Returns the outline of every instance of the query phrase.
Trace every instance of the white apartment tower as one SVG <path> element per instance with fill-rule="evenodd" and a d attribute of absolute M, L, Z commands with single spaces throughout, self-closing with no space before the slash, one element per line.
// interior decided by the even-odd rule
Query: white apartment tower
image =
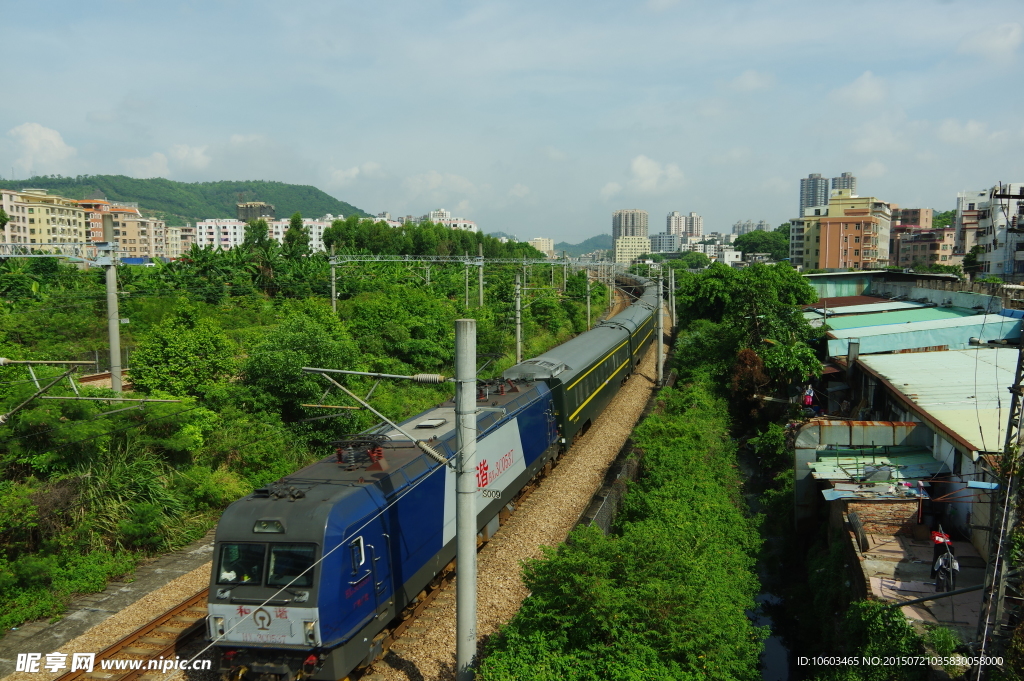
<path fill-rule="evenodd" d="M 1016 281 L 1024 279 L 1024 249 L 1024 237 L 1007 229 L 1018 229 L 1024 222 L 1024 182 L 994 185 L 986 195 L 973 203 L 977 212 L 976 243 L 985 250 L 977 256 L 983 274 L 997 276 L 1006 281 Z"/>
<path fill-rule="evenodd" d="M 622 237 L 648 237 L 648 215 L 647 211 L 638 209 L 624 209 L 615 211 L 613 215 L 612 235 L 613 241 Z"/>
<path fill-rule="evenodd" d="M 703 217 L 691 211 L 688 215 L 682 215 L 678 211 L 674 211 L 667 216 L 665 234 L 671 234 L 688 237 L 699 237 L 703 235 Z"/>

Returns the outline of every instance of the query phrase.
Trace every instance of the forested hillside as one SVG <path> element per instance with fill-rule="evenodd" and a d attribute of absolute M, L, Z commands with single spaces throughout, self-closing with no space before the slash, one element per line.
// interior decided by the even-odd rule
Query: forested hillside
<path fill-rule="evenodd" d="M 614 245 L 611 236 L 607 234 L 601 234 L 587 239 L 578 244 L 570 244 L 566 242 L 559 242 L 555 244 L 554 249 L 556 254 L 560 256 L 563 250 L 569 257 L 577 257 L 584 254 L 590 253 L 598 249 L 605 250 L 611 249 Z"/>
<path fill-rule="evenodd" d="M 101 590 L 109 578 L 128 573 L 142 556 L 180 545 L 203 534 L 232 500 L 332 451 L 327 442 L 373 424 L 369 412 L 304 407 L 308 404 L 350 404 L 320 378 L 300 372 L 304 365 L 406 374 L 421 372 L 452 374 L 455 318 L 477 318 L 479 353 L 496 355 L 487 368 L 497 374 L 513 362 L 513 281 L 521 266 L 486 265 L 485 305 L 477 308 L 475 289 L 467 308 L 465 265 L 432 265 L 428 283 L 423 263 L 355 264 L 337 267 L 338 312 L 331 313 L 330 266 L 324 253 L 308 254 L 301 240 L 282 246 L 263 237 L 232 251 L 192 250 L 177 262 L 119 267 L 120 316 L 131 321 L 121 329 L 131 381 L 138 395 L 179 401 L 134 408 L 94 401 L 33 400 L 0 427 L 0 603 L 0 633 L 28 619 L 58 615 L 72 594 Z M 51 258 L 0 260 L 0 356 L 16 359 L 92 359 L 97 352 L 104 368 L 107 344 L 103 271 L 97 268 L 83 270 Z M 326 237 L 341 249 L 414 254 L 476 252 L 479 243 L 489 257 L 540 257 L 532 247 L 428 224 L 395 231 L 396 241 L 384 243 L 379 225 L 353 219 L 337 222 Z M 529 270 L 531 292 L 523 313 L 527 355 L 534 355 L 586 329 L 585 274 L 571 275 L 560 293 L 562 268 L 557 266 L 552 288 L 548 265 Z M 451 387 L 383 383 L 373 392 L 373 406 L 394 419 L 406 418 L 450 396 Z M 37 390 L 24 366 L 0 366 L 0 415 L 13 410 Z M 82 396 L 112 396 L 111 390 L 80 384 Z M 365 396 L 372 383 L 353 376 L 347 386 Z M 40 382 L 55 379 L 64 369 L 37 367 Z M 73 396 L 66 379 L 48 391 L 47 396 Z M 604 309 L 604 287 L 594 287 L 594 309 Z"/>
<path fill-rule="evenodd" d="M 38 176 L 24 180 L 0 181 L 0 188 L 12 189 L 39 188 L 73 199 L 84 199 L 99 191 L 109 200 L 139 203 L 140 208 L 151 211 L 175 225 L 211 218 L 231 218 L 236 216 L 236 204 L 240 201 L 262 201 L 275 205 L 277 217 L 285 217 L 299 211 L 308 217 L 319 217 L 324 215 L 369 217 L 367 213 L 312 186 L 269 181 L 227 181 L 192 183 L 182 183 L 161 178 L 137 179 L 119 175 L 87 175 L 78 177 Z"/>

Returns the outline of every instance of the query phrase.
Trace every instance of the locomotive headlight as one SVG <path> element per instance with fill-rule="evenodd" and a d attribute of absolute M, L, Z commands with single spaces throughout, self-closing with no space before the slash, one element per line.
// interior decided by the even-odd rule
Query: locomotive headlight
<path fill-rule="evenodd" d="M 306 643 L 313 645 L 317 644 L 316 638 L 315 625 L 315 621 L 303 621 L 305 639 Z"/>
<path fill-rule="evenodd" d="M 224 625 L 224 618 L 216 616 L 211 618 L 213 632 L 214 636 L 223 636 L 225 632 Z"/>

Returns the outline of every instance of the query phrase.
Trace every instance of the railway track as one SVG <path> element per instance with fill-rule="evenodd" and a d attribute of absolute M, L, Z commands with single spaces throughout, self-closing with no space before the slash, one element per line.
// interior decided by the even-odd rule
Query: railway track
<path fill-rule="evenodd" d="M 149 669 L 150 661 L 159 662 L 163 659 L 173 659 L 181 646 L 205 631 L 207 588 L 179 603 L 154 619 L 96 654 L 93 670 L 89 672 L 82 670 L 67 673 L 59 677 L 56 681 L 85 681 L 91 679 L 107 681 L 133 681 L 144 677 L 167 678 L 160 668 Z M 105 661 L 115 668 L 119 662 L 121 668 L 103 669 Z M 133 661 L 141 661 L 137 666 Z"/>

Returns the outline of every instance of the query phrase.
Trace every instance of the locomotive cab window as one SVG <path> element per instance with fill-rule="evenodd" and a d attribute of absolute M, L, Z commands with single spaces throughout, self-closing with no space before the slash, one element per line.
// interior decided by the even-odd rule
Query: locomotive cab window
<path fill-rule="evenodd" d="M 234 543 L 222 544 L 218 572 L 218 584 L 248 584 L 257 585 L 262 583 L 266 544 Z"/>
<path fill-rule="evenodd" d="M 270 551 L 267 586 L 278 586 L 311 587 L 313 582 L 313 566 L 316 549 L 314 544 L 271 544 Z"/>

